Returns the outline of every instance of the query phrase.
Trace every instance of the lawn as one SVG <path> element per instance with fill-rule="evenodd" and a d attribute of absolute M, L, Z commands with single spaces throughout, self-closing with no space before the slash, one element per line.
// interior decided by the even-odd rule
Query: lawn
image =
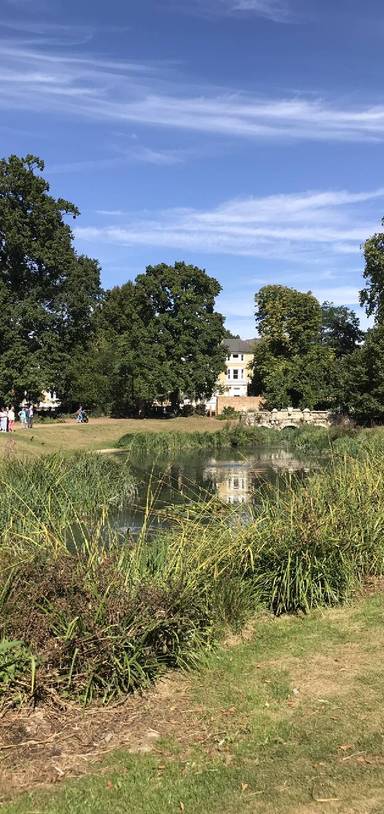
<path fill-rule="evenodd" d="M 87 726 L 95 719 L 95 710 L 76 714 L 77 741 L 73 740 L 69 719 L 49 745 L 37 745 L 42 735 L 36 732 L 30 749 L 4 748 L 0 772 L 5 814 L 99 814 L 132 811 L 144 814 L 259 812 L 263 814 L 314 814 L 324 811 L 334 814 L 381 814 L 384 810 L 384 776 L 383 695 L 384 595 L 376 585 L 377 592 L 342 608 L 315 611 L 307 616 L 271 617 L 264 614 L 255 619 L 243 638 L 234 638 L 214 653 L 200 671 L 184 676 L 175 675 L 161 683 L 153 693 L 130 701 L 128 707 L 106 712 L 90 736 Z M 11 802 L 6 802 L 11 786 L 12 769 L 21 786 L 31 785 L 32 790 Z M 37 788 L 37 782 L 64 778 L 63 783 L 45 791 Z M 66 773 L 85 775 L 67 780 Z M 125 748 L 116 750 L 119 741 Z"/>
<path fill-rule="evenodd" d="M 223 423 L 210 418 L 194 416 L 189 418 L 161 419 L 111 419 L 107 418 L 93 419 L 87 425 L 79 425 L 74 420 L 67 423 L 48 424 L 36 423 L 32 430 L 24 430 L 18 423 L 13 434 L 0 433 L 0 453 L 9 455 L 15 452 L 34 455 L 62 451 L 70 451 L 112 448 L 122 435 L 129 433 L 146 432 L 172 432 L 218 431 L 223 428 Z"/>

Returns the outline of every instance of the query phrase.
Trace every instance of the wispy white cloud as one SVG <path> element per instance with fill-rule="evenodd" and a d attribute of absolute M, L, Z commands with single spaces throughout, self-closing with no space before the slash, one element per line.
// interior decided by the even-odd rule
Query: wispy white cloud
<path fill-rule="evenodd" d="M 86 117 L 94 120 L 143 125 L 210 134 L 230 138 L 335 141 L 382 141 L 384 137 L 384 103 L 351 107 L 319 98 L 296 96 L 278 99 L 202 86 L 194 87 L 188 84 L 167 66 L 162 70 L 159 66 L 127 61 L 78 55 L 73 50 L 39 48 L 16 43 L 14 39 L 0 41 L 0 109 L 14 109 L 51 114 L 59 112 L 72 118 Z"/>
<path fill-rule="evenodd" d="M 191 11 L 196 10 L 205 15 L 209 14 L 222 15 L 220 14 L 230 15 L 243 14 L 260 16 L 278 23 L 291 21 L 293 17 L 291 9 L 286 0 L 190 0 L 185 6 Z"/>
<path fill-rule="evenodd" d="M 286 263 L 297 261 L 302 263 L 321 264 L 331 260 L 333 265 L 342 245 L 344 252 L 359 256 L 361 242 L 378 227 L 380 211 L 378 200 L 384 201 L 384 187 L 370 192 L 336 191 L 278 195 L 256 198 L 234 199 L 210 210 L 169 209 L 161 212 L 145 213 L 140 217 L 126 216 L 117 223 L 103 226 L 76 227 L 75 233 L 78 239 L 130 246 L 154 246 L 188 251 L 256 257 L 270 259 L 283 259 Z"/>
<path fill-rule="evenodd" d="M 143 145 L 135 145 L 131 148 L 123 152 L 119 151 L 118 154 L 112 154 L 108 157 L 82 160 L 69 162 L 62 162 L 55 164 L 47 165 L 47 171 L 51 174 L 82 173 L 97 170 L 109 169 L 133 163 L 142 163 L 149 164 L 153 166 L 164 167 L 182 163 L 186 157 L 184 151 L 170 150 L 161 150 L 153 149 Z M 112 149 L 113 153 L 118 152 Z"/>

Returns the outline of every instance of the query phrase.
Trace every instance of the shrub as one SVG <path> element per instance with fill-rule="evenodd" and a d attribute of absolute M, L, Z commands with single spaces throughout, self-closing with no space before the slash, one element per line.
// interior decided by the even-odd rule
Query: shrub
<path fill-rule="evenodd" d="M 36 700 L 58 693 L 63 696 L 70 696 L 87 702 L 96 697 L 108 701 L 136 688 L 146 686 L 167 667 L 185 666 L 196 662 L 197 657 L 210 641 L 212 624 L 207 603 L 200 594 L 191 594 L 180 578 L 165 585 L 148 575 L 137 585 L 128 582 L 120 564 L 120 553 L 102 554 L 93 564 L 85 554 L 61 556 L 54 561 L 39 556 L 27 565 L 23 564 L 15 569 L 12 586 L 3 608 L 1 627 L 3 634 L 28 642 L 30 648 L 40 655 L 34 690 Z M 18 688 L 12 677 L 26 672 L 28 665 L 27 650 L 18 642 L 11 642 L 12 668 L 8 685 L 2 680 L 9 697 Z M 0 687 L 2 673 L 0 652 Z"/>

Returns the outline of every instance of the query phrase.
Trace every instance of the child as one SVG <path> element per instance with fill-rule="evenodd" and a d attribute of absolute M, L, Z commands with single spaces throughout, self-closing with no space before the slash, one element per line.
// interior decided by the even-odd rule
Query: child
<path fill-rule="evenodd" d="M 25 430 L 27 427 L 27 414 L 26 410 L 24 406 L 22 406 L 22 407 L 18 414 L 22 426 Z"/>

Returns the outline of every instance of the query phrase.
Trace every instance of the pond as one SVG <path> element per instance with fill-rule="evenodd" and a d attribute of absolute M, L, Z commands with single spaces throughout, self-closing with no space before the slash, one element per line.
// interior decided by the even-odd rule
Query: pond
<path fill-rule="evenodd" d="M 166 519 L 157 513 L 169 506 L 180 505 L 202 501 L 207 501 L 215 495 L 226 504 L 246 504 L 256 500 L 258 491 L 267 483 L 277 486 L 287 482 L 287 475 L 303 478 L 316 465 L 316 461 L 301 456 L 285 448 L 274 448 L 262 446 L 249 449 L 190 450 L 155 458 L 150 454 L 131 459 L 132 469 L 137 485 L 137 493 L 134 506 L 125 507 L 115 518 L 115 523 L 122 530 L 136 534 L 141 529 L 148 502 L 151 506 L 150 519 L 150 527 L 154 529 L 168 525 Z"/>

